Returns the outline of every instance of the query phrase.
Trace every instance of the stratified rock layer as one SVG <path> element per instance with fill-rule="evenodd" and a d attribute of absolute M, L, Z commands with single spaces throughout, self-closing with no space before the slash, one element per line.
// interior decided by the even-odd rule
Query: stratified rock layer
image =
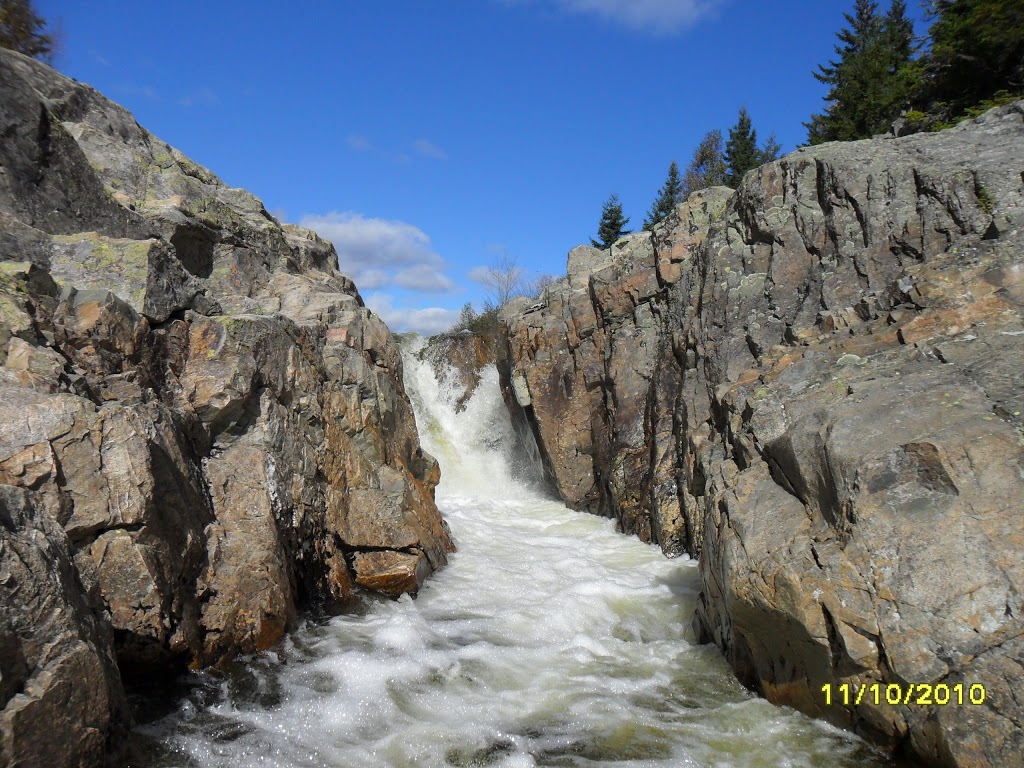
<path fill-rule="evenodd" d="M 569 256 L 569 276 L 533 305 L 515 304 L 505 314 L 505 385 L 520 417 L 529 421 L 557 485 L 568 504 L 619 518 L 623 528 L 660 543 L 667 552 L 699 555 L 702 590 L 695 625 L 700 636 L 719 645 L 743 680 L 773 701 L 799 708 L 935 765 L 1012 767 L 1024 764 L 1024 713 L 1018 684 L 1024 669 L 1024 529 L 1020 517 L 1024 488 L 1024 103 L 1017 103 L 940 134 L 829 145 L 802 150 L 748 174 L 737 192 L 715 188 L 693 196 L 651 234 L 629 236 L 607 251 L 579 247 Z M 985 686 L 984 704 L 923 705 L 924 688 L 906 697 L 907 685 L 924 683 L 967 692 L 971 685 Z M 885 685 L 902 686 L 903 699 L 893 706 L 885 700 Z M 845 682 L 866 693 L 846 700 L 837 687 Z M 823 686 L 832 685 L 832 704 L 826 704 Z"/>
<path fill-rule="evenodd" d="M 16 53 L 0 50 L 0 338 L 0 531 L 2 710 L 0 717 L 0 756 L 30 765 L 93 765 L 126 720 L 115 654 L 123 674 L 149 675 L 174 668 L 168 662 L 204 665 L 276 643 L 303 604 L 335 605 L 349 600 L 356 583 L 394 595 L 416 591 L 425 576 L 444 564 L 453 544 L 433 502 L 438 464 L 421 451 L 397 349 L 385 324 L 366 309 L 353 283 L 337 271 L 334 248 L 307 230 L 277 222 L 255 197 L 225 184 L 141 128 L 129 114 L 94 91 Z M 68 708 L 50 717 L 60 695 Z"/>

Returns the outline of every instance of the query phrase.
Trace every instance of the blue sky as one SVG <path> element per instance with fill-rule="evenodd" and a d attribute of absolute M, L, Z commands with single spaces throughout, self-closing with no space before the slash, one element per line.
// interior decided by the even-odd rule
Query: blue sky
<path fill-rule="evenodd" d="M 64 43 L 57 67 L 130 109 L 146 128 L 218 174 L 226 183 L 251 190 L 281 219 L 314 227 L 337 244 L 343 269 L 354 276 L 365 299 L 395 330 L 437 331 L 449 325 L 467 300 L 479 307 L 488 292 L 472 276 L 502 254 L 515 259 L 528 277 L 564 273 L 566 251 L 594 235 L 604 199 L 617 192 L 634 228 L 639 228 L 673 158 L 684 168 L 702 136 L 714 127 L 726 132 L 745 105 L 761 138 L 774 130 L 787 152 L 806 140 L 802 122 L 821 107 L 823 88 L 810 73 L 829 58 L 850 3 L 831 0 L 399 0 L 146 2 L 35 0 L 41 16 L 60 20 Z"/>

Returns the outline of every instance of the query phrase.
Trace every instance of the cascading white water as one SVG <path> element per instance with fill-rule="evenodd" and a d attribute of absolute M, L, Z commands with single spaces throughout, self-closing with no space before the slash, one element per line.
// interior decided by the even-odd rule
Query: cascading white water
<path fill-rule="evenodd" d="M 483 497 L 495 499 L 519 498 L 525 491 L 534 495 L 542 473 L 539 465 L 531 468 L 522 457 L 513 456 L 511 449 L 516 441 L 514 431 L 500 394 L 497 371 L 493 365 L 482 370 L 480 386 L 460 413 L 455 407 L 461 391 L 451 384 L 460 378 L 455 370 L 441 371 L 440 379 L 436 376 L 434 367 L 418 357 L 425 340 L 418 338 L 406 343 L 404 360 L 406 388 L 412 401 L 423 448 L 437 458 L 442 468 L 442 476 L 438 491 L 439 497 Z"/>
<path fill-rule="evenodd" d="M 758 699 L 741 688 L 714 647 L 695 645 L 691 628 L 697 584 L 694 562 L 665 559 L 657 549 L 615 532 L 611 521 L 568 510 L 510 471 L 505 450 L 512 432 L 491 368 L 462 414 L 426 364 L 407 354 L 406 376 L 424 446 L 440 460 L 443 474 L 437 500 L 460 546 L 449 566 L 429 580 L 416 600 L 374 601 L 364 611 L 305 628 L 291 636 L 278 651 L 254 658 L 223 676 L 197 675 L 184 682 L 188 690 L 176 711 L 140 729 L 155 745 L 149 766 L 338 766 L 343 768 L 477 766 L 682 766 L 721 767 L 882 766 L 888 763 L 855 737 Z"/>

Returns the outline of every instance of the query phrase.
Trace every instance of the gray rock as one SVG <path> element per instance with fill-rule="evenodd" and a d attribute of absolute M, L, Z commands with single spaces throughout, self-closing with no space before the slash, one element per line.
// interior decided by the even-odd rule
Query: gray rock
<path fill-rule="evenodd" d="M 931 765 L 1021 766 L 1024 712 L 1013 679 L 1021 667 L 1022 538 L 1016 501 L 1024 492 L 1024 242 L 1023 218 L 1024 103 L 1018 102 L 941 133 L 828 145 L 799 151 L 749 174 L 735 194 L 714 188 L 694 196 L 652 234 L 653 250 L 641 237 L 613 249 L 604 265 L 577 252 L 572 276 L 536 311 L 505 314 L 505 380 L 527 382 L 531 404 L 519 414 L 529 422 L 567 504 L 619 518 L 622 528 L 659 542 L 666 552 L 699 555 L 702 587 L 695 624 L 699 637 L 719 645 L 743 681 L 766 697 L 853 730 Z M 956 706 L 876 703 L 874 695 L 826 704 L 821 686 L 853 686 L 985 685 L 984 704 Z"/>
<path fill-rule="evenodd" d="M 0 50 L 0 279 L 0 483 L 31 492 L 35 508 L 48 510 L 45 522 L 21 512 L 6 528 L 13 542 L 32 541 L 66 586 L 54 596 L 7 587 L 0 626 L 3 757 L 28 764 L 99 765 L 127 722 L 116 660 L 125 679 L 165 674 L 187 665 L 198 667 L 272 646 L 293 623 L 301 603 L 330 610 L 352 600 L 359 586 L 393 595 L 417 591 L 428 574 L 444 565 L 454 545 L 433 501 L 439 466 L 421 450 L 396 343 L 384 323 L 366 308 L 352 281 L 338 272 L 334 247 L 306 229 L 277 222 L 251 194 L 232 188 L 141 128 L 130 114 L 91 89 L 15 52 Z M 72 654 L 50 689 L 40 682 L 40 702 L 26 709 L 16 691 L 50 661 L 18 643 L 44 632 L 82 638 L 78 645 L 58 640 Z M 51 615 L 34 608 L 45 599 L 64 606 Z M 49 716 L 67 737 L 51 745 Z M 46 574 L 26 560 L 40 586 Z M 38 741 L 38 759 L 23 750 Z M 68 709 L 52 713 L 62 695 Z"/>
<path fill-rule="evenodd" d="M 36 493 L 0 484 L 0 706 L 0 764 L 14 766 L 98 766 L 123 737 L 128 721 L 127 705 L 114 659 L 110 628 L 94 614 L 73 565 L 70 542 Z"/>

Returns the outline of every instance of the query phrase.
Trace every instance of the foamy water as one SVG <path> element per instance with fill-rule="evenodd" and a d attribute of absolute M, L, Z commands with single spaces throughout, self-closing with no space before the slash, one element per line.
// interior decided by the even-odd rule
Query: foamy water
<path fill-rule="evenodd" d="M 299 630 L 277 651 L 250 660 L 223 676 L 197 675 L 182 682 L 188 690 L 173 713 L 139 729 L 158 743 L 150 766 L 340 766 L 354 768 L 472 766 L 677 766 L 726 767 L 879 766 L 888 764 L 855 737 L 753 697 L 738 684 L 715 648 L 695 645 L 691 625 L 697 589 L 696 564 L 687 560 L 666 560 L 657 549 L 615 532 L 611 521 L 571 511 L 545 497 L 522 468 L 517 478 L 505 453 L 511 432 L 492 369 L 463 413 L 455 414 L 451 398 L 426 365 L 408 356 L 406 375 L 425 448 L 439 458 L 444 473 L 437 500 L 460 546 L 448 567 L 430 579 L 416 600 L 372 601 L 365 611 Z"/>

